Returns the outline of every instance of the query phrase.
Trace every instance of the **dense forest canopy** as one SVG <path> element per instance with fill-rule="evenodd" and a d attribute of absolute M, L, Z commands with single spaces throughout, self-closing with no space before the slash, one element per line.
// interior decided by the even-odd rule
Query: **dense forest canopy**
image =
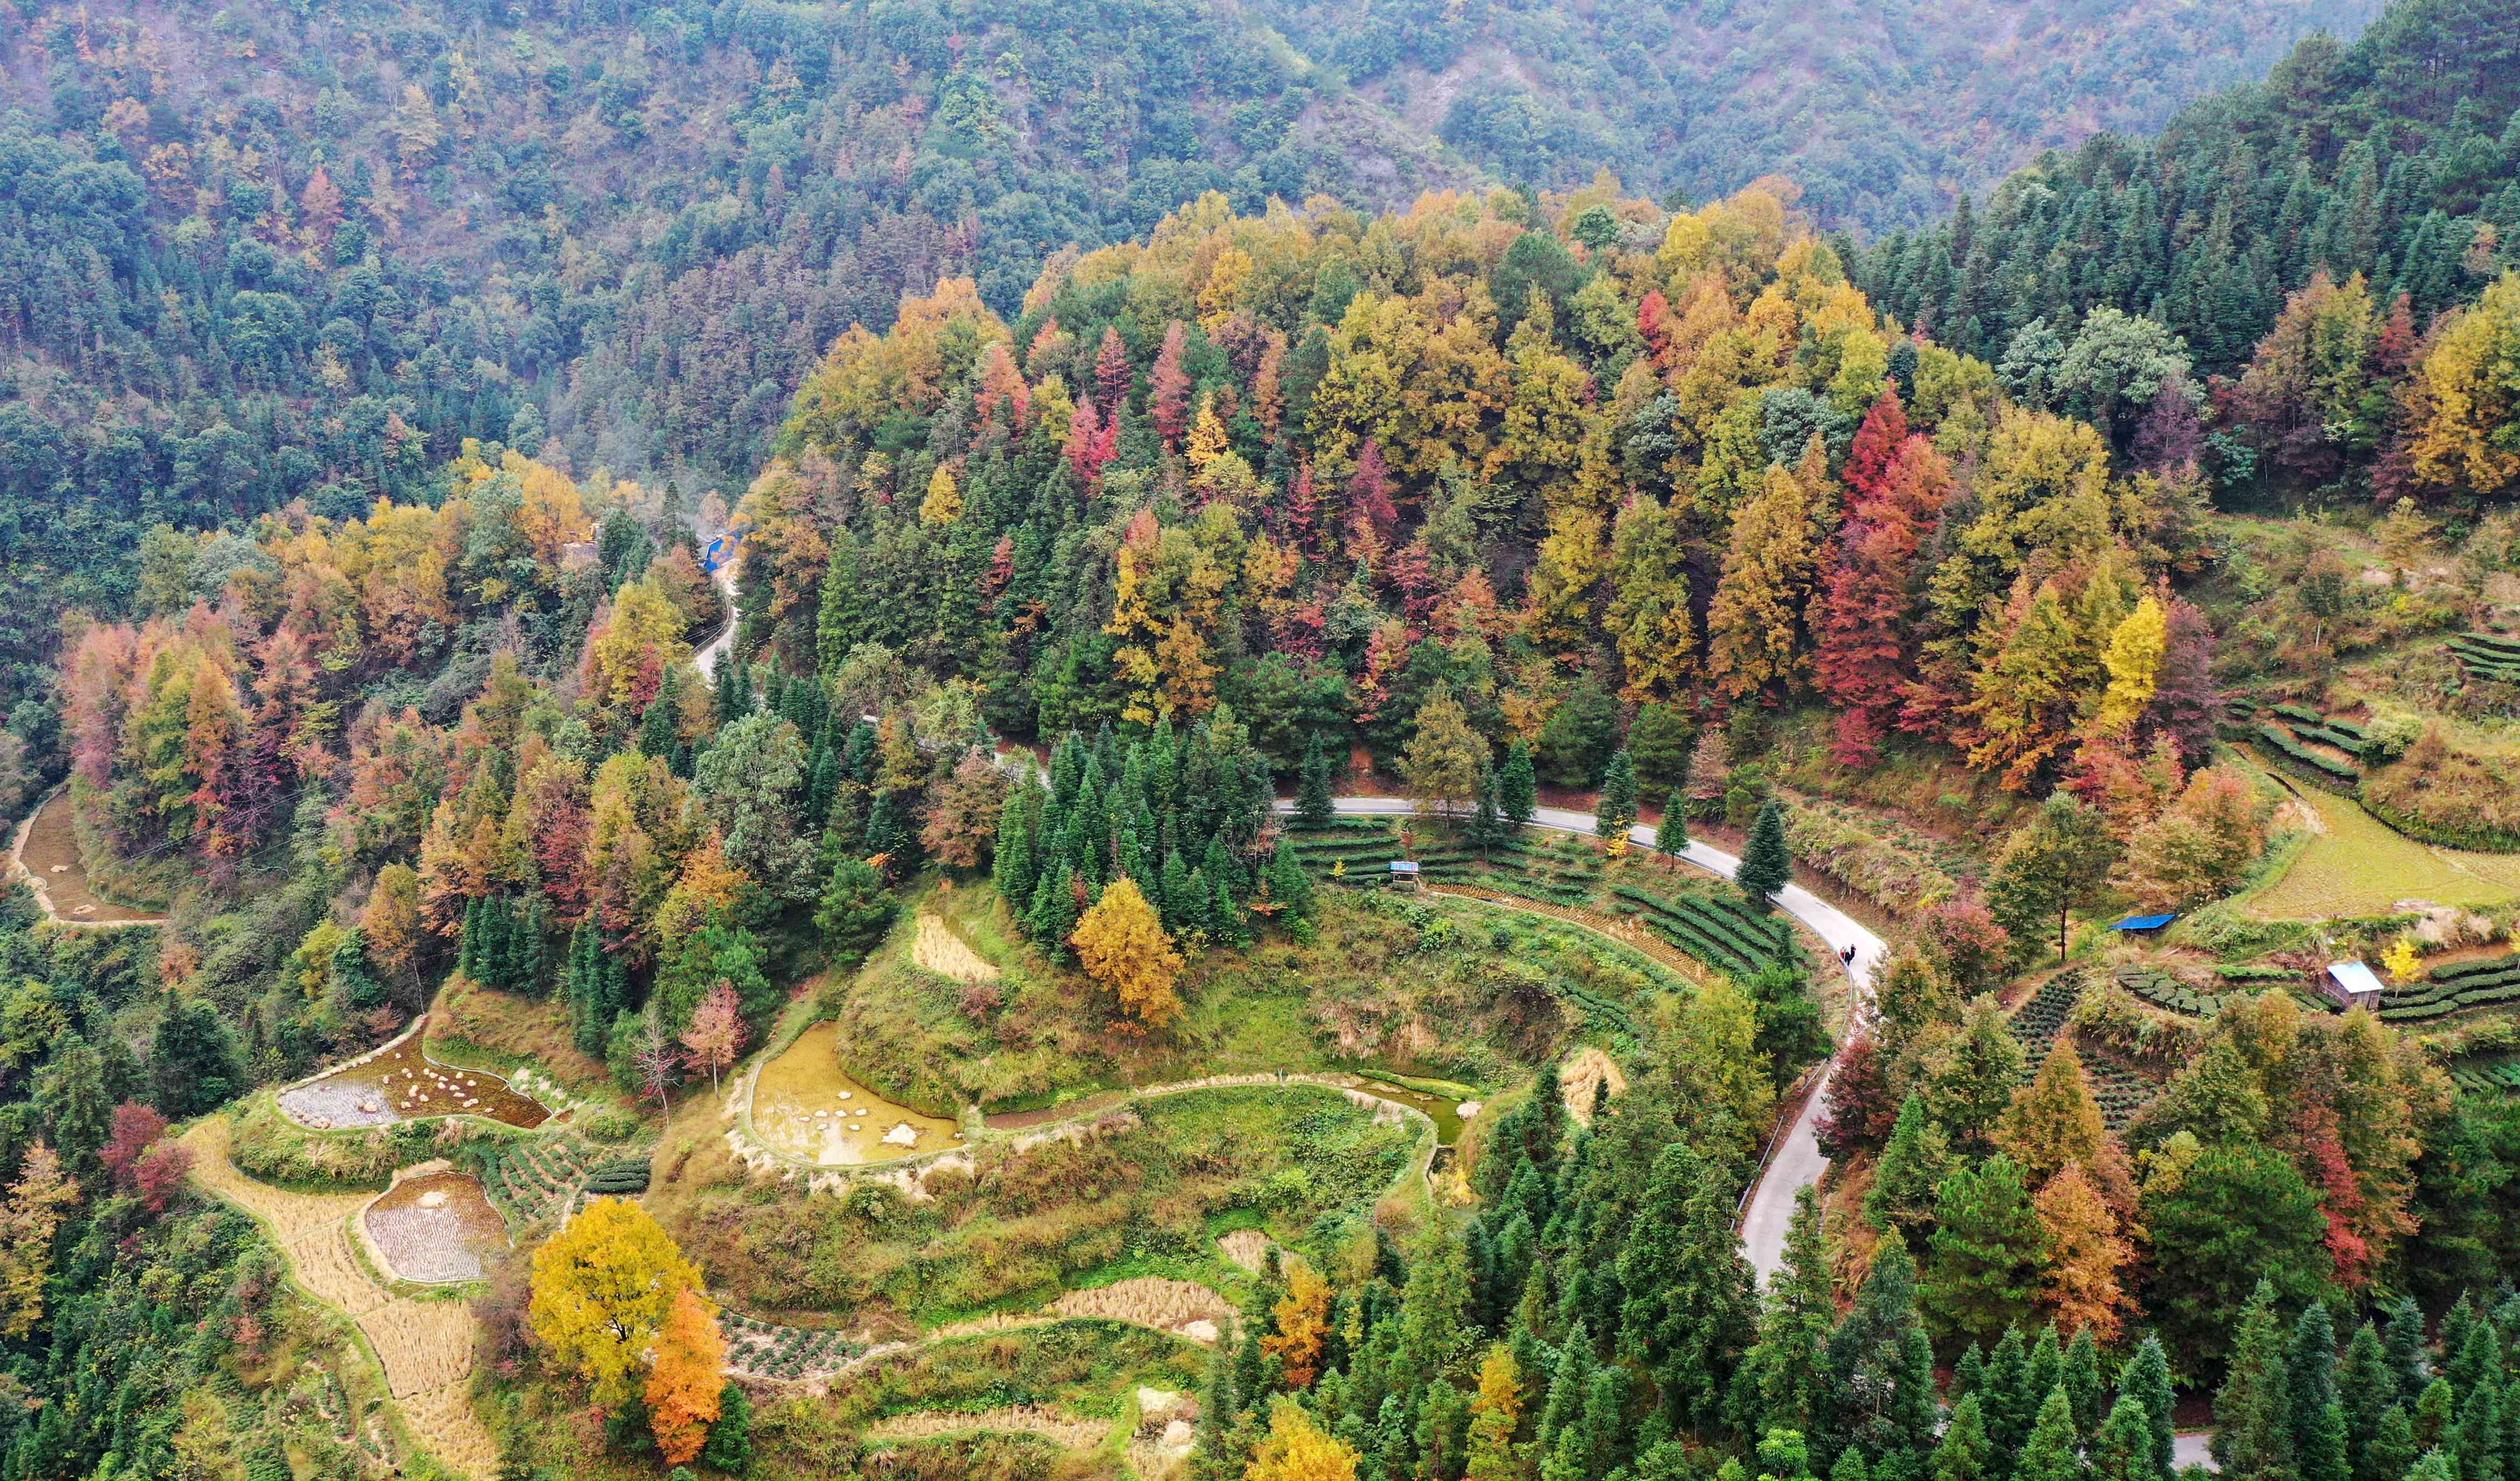
<path fill-rule="evenodd" d="M 2140 143 L 2104 135 L 1937 210 L 2033 142 L 2128 124 L 2351 9 L 1880 12 L 1822 44 L 1814 19 L 1744 7 L 793 5 L 742 1 L 567 10 L 52 8 L 12 37 L 0 132 L 0 467 L 11 590 L 0 813 L 20 829 L 0 912 L 0 1478 L 983 1477 L 1023 1481 L 2175 1481 L 2200 1440 L 2230 1481 L 2507 1481 L 2520 1460 L 2520 20 L 2479 0 L 2402 0 L 2350 42 L 2322 34 Z"/>
<path fill-rule="evenodd" d="M 1566 187 L 1606 166 L 1642 185 L 1707 198 L 1790 166 L 1824 220 L 1868 228 L 1905 224 L 2041 143 L 2065 143 L 2096 123 L 2138 127 L 2313 26 L 2353 29 L 2356 7 L 2287 4 L 2132 16 L 2070 38 L 1997 7 L 1974 23 L 1980 46 L 1946 47 L 1941 20 L 1885 16 L 1889 45 L 1748 13 L 1700 21 L 1476 7 L 1375 9 L 1334 37 L 1297 8 L 1227 11 L 1147 0 L 1118 6 L 671 4 L 472 13 L 383 2 L 291 8 L 93 5 L 28 10 L 0 75 L 7 276 L 0 461 L 12 492 L 0 551 L 12 601 L 0 650 L 13 701 L 43 662 L 64 605 L 116 607 L 129 597 L 138 530 L 233 524 L 300 497 L 338 516 L 382 494 L 406 499 L 472 435 L 670 485 L 685 500 L 748 477 L 802 373 L 847 324 L 887 325 L 900 295 L 963 275 L 1004 315 L 1053 252 L 1143 235 L 1177 204 L 1214 189 L 1246 213 L 1322 195 L 1367 208 L 1401 205 L 1425 187 L 1489 180 Z M 1556 77 L 1621 76 L 1598 96 L 1471 88 L 1435 120 L 1378 77 L 1503 50 Z M 2057 84 L 2015 88 L 2019 55 L 2055 57 Z M 1769 80 L 1778 65 L 1827 77 L 1807 99 Z M 1984 122 L 1995 100 L 2017 96 L 2060 111 Z M 1662 62 L 1613 38 L 1641 28 L 1674 38 Z M 1865 100 L 1904 100 L 1895 151 Z M 1686 59 L 1732 46 L 1717 78 Z M 1760 55 L 1780 34 L 1806 58 Z M 1664 127 L 1696 116 L 1678 152 Z"/>

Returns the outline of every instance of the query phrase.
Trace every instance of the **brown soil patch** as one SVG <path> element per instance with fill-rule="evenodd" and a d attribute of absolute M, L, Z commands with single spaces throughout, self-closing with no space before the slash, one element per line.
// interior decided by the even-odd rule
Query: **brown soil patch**
<path fill-rule="evenodd" d="M 16 854 L 18 864 L 51 915 L 68 923 L 87 925 L 123 925 L 163 923 L 163 916 L 113 903 L 96 892 L 92 885 L 73 830 L 71 794 L 66 787 L 47 800 L 21 829 Z"/>

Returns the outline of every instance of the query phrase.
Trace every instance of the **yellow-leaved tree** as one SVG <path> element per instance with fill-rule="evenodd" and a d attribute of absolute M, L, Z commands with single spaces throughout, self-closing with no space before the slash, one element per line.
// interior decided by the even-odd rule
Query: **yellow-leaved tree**
<path fill-rule="evenodd" d="M 1151 904 L 1136 881 L 1123 875 L 1105 888 L 1098 901 L 1084 913 L 1069 939 L 1088 974 L 1116 994 L 1125 1010 L 1147 1027 L 1159 1028 L 1183 1014 L 1183 1005 L 1174 989 L 1184 963 Z"/>
<path fill-rule="evenodd" d="M 726 1345 L 717 1325 L 715 1307 L 697 1291 L 687 1288 L 677 1292 L 655 1345 L 654 1361 L 646 1387 L 652 1429 L 662 1457 L 669 1465 L 684 1465 L 698 1456 L 720 1414 Z"/>
<path fill-rule="evenodd" d="M 1257 1448 L 1245 1471 L 1245 1481 L 1354 1481 L 1358 1452 L 1321 1429 L 1293 1400 L 1282 1399 L 1273 1408 L 1269 1433 Z"/>
<path fill-rule="evenodd" d="M 949 465 L 941 463 L 935 469 L 920 510 L 921 523 L 932 527 L 952 524 L 960 518 L 963 509 L 963 499 Z"/>
<path fill-rule="evenodd" d="M 1509 1481 L 1516 1473 L 1512 1441 L 1523 1407 L 1518 1365 L 1507 1345 L 1491 1345 L 1480 1368 L 1477 1395 L 1471 1406 L 1472 1416 L 1467 1447 L 1466 1475 L 1469 1481 Z"/>
<path fill-rule="evenodd" d="M 701 1277 L 660 1226 L 636 1203 L 600 1196 L 533 1254 L 528 1323 L 561 1367 L 589 1381 L 596 1406 L 612 1409 L 634 1395 L 633 1374 L 646 1360 L 680 1293 L 701 1289 Z"/>
<path fill-rule="evenodd" d="M 1262 1348 L 1282 1362 L 1286 1386 L 1292 1389 L 1309 1388 L 1318 1375 L 1329 1324 L 1330 1291 L 1326 1281 L 1308 1263 L 1292 1262 L 1286 1271 L 1287 1288 L 1273 1310 L 1279 1331 L 1262 1339 Z"/>
<path fill-rule="evenodd" d="M 2097 722 L 2103 732 L 2125 732 L 2140 717 L 2156 692 L 2160 667 L 2167 646 L 2167 610 L 2157 598 L 2147 594 L 2111 633 L 2102 656 L 2109 680 L 2097 712 Z"/>
<path fill-rule="evenodd" d="M 2401 985 L 2411 983 L 2422 974 L 2420 951 L 2411 937 L 2402 935 L 2383 956 L 2383 963 L 2392 982 Z"/>

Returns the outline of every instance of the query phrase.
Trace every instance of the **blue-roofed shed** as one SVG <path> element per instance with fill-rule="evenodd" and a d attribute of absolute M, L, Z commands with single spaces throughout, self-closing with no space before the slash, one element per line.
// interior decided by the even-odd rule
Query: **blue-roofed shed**
<path fill-rule="evenodd" d="M 2147 934 L 2159 931 L 2180 918 L 2174 913 L 2129 917 L 2108 927 L 2113 930 L 2138 934 Z"/>

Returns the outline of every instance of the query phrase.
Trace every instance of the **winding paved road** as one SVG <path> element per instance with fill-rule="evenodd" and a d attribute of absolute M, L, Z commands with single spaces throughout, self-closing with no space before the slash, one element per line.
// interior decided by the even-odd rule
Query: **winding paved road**
<path fill-rule="evenodd" d="M 1799 1190 L 1816 1184 L 1828 1163 L 1817 1144 L 1816 1126 L 1837 1064 L 1834 1059 L 1805 1101 L 1792 1127 L 1772 1146 L 1768 1162 L 1742 1216 L 1740 1230 L 1746 1256 L 1762 1283 L 1780 1265 L 1785 1235 Z M 1840 953 L 1853 946 L 1855 955 L 1848 969 L 1853 988 L 1853 1016 L 1859 1020 L 1871 1010 L 1872 969 L 1885 957 L 1885 944 L 1865 926 L 1801 886 L 1789 883 L 1773 897 L 1778 906 Z M 1334 810 L 1343 815 L 1386 816 L 1415 814 L 1415 804 L 1404 798 L 1343 797 L 1334 799 Z M 1692 838 L 1679 857 L 1729 879 L 1738 870 L 1738 858 Z M 1569 809 L 1537 808 L 1531 826 L 1590 835 L 1596 831 L 1594 817 Z M 1630 830 L 1633 843 L 1651 849 L 1656 830 L 1640 824 Z"/>
<path fill-rule="evenodd" d="M 740 615 L 737 606 L 738 596 L 734 579 L 734 560 L 730 559 L 720 564 L 712 575 L 726 600 L 729 615 L 722 629 L 706 644 L 694 652 L 693 661 L 702 677 L 714 684 L 716 678 L 715 663 L 728 651 L 736 632 Z"/>

